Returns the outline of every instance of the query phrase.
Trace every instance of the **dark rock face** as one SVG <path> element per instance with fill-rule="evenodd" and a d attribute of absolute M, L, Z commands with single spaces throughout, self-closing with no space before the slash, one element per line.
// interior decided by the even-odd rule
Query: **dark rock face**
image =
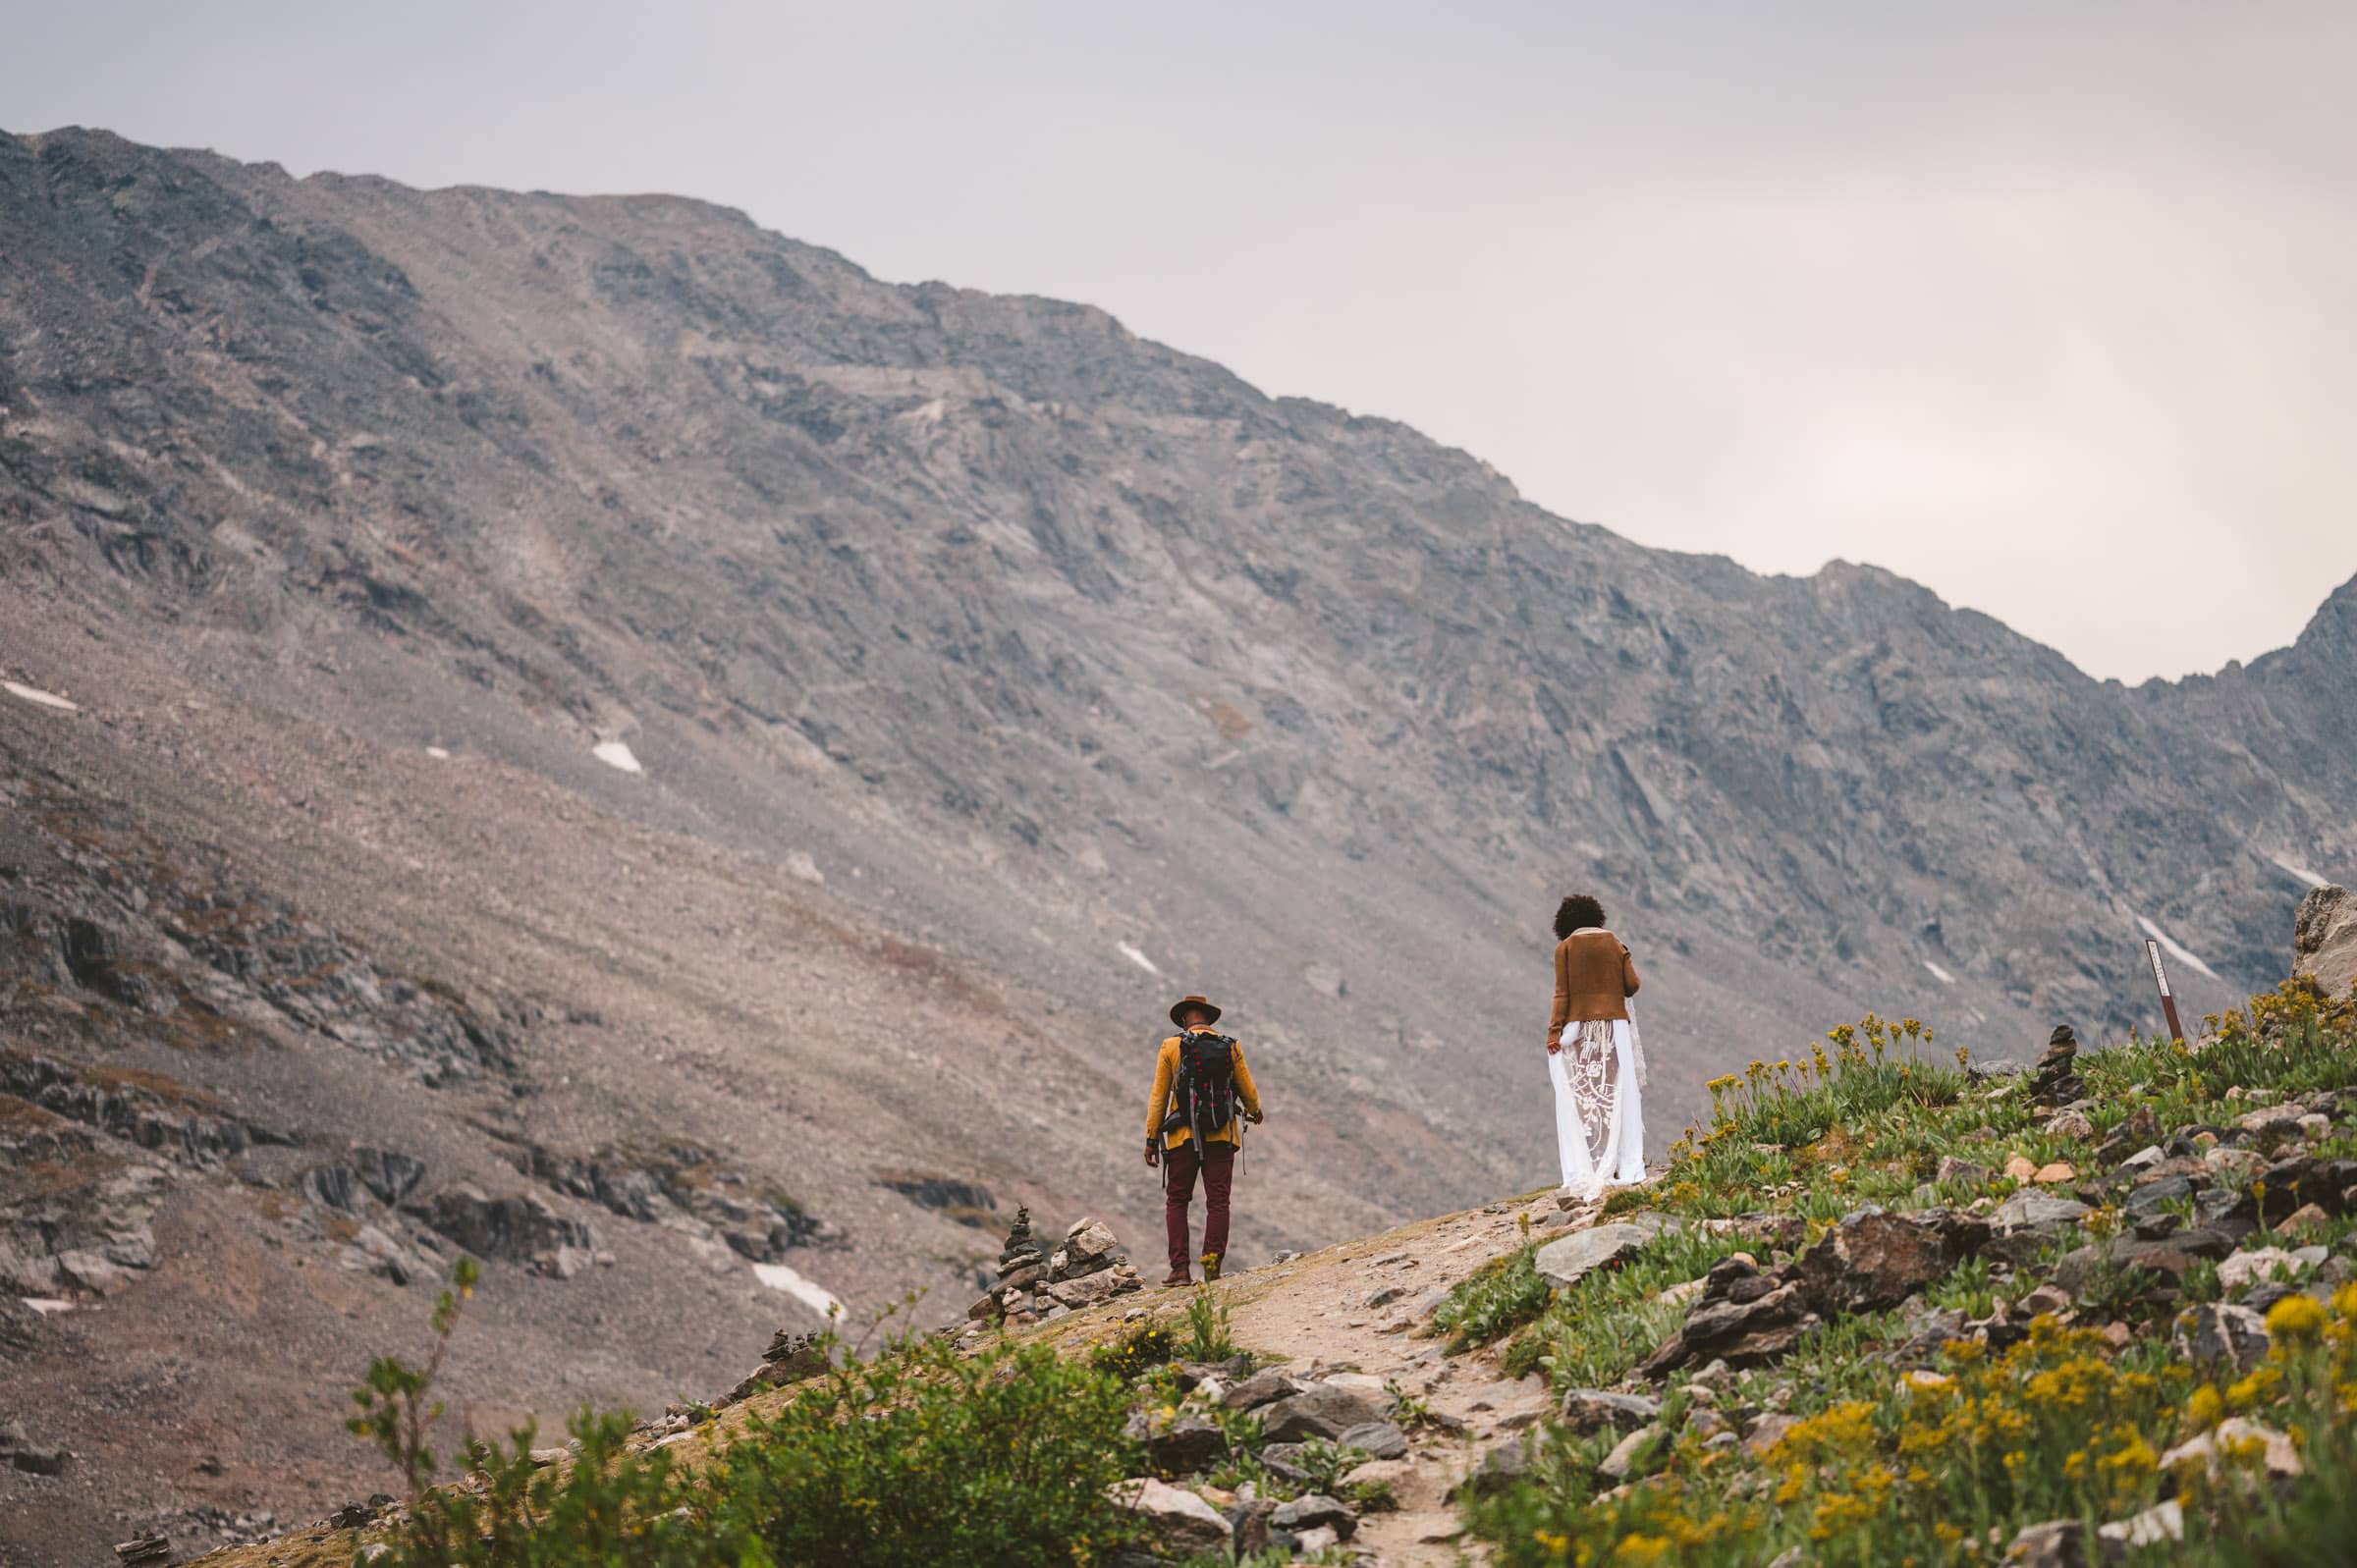
<path fill-rule="evenodd" d="M 751 1262 L 773 1262 L 793 1248 L 836 1244 L 844 1239 L 839 1230 L 808 1213 L 791 1198 L 720 1162 L 710 1149 L 681 1141 L 653 1153 L 634 1156 L 610 1150 L 586 1157 L 565 1157 L 535 1144 L 518 1160 L 519 1168 L 564 1194 L 596 1203 L 617 1216 L 643 1222 L 685 1217 Z"/>
<path fill-rule="evenodd" d="M 137 1146 L 198 1167 L 214 1165 L 247 1150 L 254 1141 L 253 1129 L 208 1106 L 202 1096 L 170 1097 L 158 1088 L 134 1082 L 106 1082 L 54 1059 L 0 1049 L 0 1092 L 35 1105 L 66 1119 L 111 1134 Z"/>
<path fill-rule="evenodd" d="M 949 1213 L 961 1222 L 980 1227 L 989 1223 L 988 1216 L 997 1210 L 997 1202 L 989 1188 L 981 1183 L 939 1176 L 903 1175 L 879 1179 L 878 1185 L 900 1193 L 920 1207 Z"/>
<path fill-rule="evenodd" d="M 524 1262 L 561 1248 L 593 1250 L 596 1236 L 587 1223 L 567 1217 L 537 1194 L 523 1193 L 494 1198 L 469 1185 L 462 1184 L 433 1194 L 414 1207 L 413 1212 L 433 1229 L 477 1258 Z"/>

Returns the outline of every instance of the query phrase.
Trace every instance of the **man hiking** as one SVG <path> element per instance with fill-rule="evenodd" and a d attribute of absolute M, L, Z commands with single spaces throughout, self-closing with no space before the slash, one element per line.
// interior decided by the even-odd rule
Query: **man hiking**
<path fill-rule="evenodd" d="M 1145 1163 L 1164 1166 L 1167 1240 L 1171 1268 L 1165 1286 L 1190 1285 L 1189 1208 L 1198 1170 L 1202 1177 L 1207 1209 L 1202 1260 L 1206 1281 L 1218 1279 L 1227 1241 L 1233 1162 L 1240 1146 L 1240 1119 L 1258 1123 L 1263 1119 L 1257 1091 L 1235 1040 L 1212 1031 L 1222 1010 L 1201 996 L 1187 996 L 1172 1007 L 1171 1018 L 1181 1032 L 1162 1041 L 1146 1123 Z"/>

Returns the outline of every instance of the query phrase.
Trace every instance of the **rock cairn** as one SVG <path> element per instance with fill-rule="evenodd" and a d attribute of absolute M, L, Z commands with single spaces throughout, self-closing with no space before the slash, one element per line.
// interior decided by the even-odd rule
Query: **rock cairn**
<path fill-rule="evenodd" d="M 776 1331 L 760 1365 L 731 1391 L 727 1402 L 740 1401 L 767 1387 L 781 1386 L 823 1375 L 830 1367 L 828 1337 L 814 1333 L 795 1333 L 783 1328 Z"/>
<path fill-rule="evenodd" d="M 1085 1217 L 1074 1222 L 1053 1254 L 1044 1254 L 1033 1235 L 1027 1207 L 1019 1209 L 1000 1258 L 999 1282 L 968 1309 L 966 1317 L 978 1325 L 1003 1322 L 1018 1325 L 1058 1318 L 1072 1310 L 1141 1289 L 1143 1283 L 1112 1230 L 1100 1221 Z"/>
<path fill-rule="evenodd" d="M 2056 1027 L 2052 1034 L 2046 1051 L 2033 1071 L 2030 1090 L 2034 1102 L 2051 1108 L 2066 1106 L 2086 1096 L 2086 1086 L 2083 1078 L 2075 1071 L 2074 1060 L 2078 1046 L 2074 1032 L 2066 1023 Z"/>
<path fill-rule="evenodd" d="M 1045 1264 L 1045 1257 L 1034 1238 L 1027 1206 L 1019 1207 L 999 1259 L 999 1271 L 1002 1281 L 1024 1269 Z"/>

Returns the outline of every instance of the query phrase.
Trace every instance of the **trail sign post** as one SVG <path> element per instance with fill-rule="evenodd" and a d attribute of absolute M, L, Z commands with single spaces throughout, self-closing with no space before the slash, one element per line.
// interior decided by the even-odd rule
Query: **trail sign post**
<path fill-rule="evenodd" d="M 2172 1041 L 2181 1041 L 2185 1038 L 2165 965 L 2160 943 L 2156 940 L 2148 939 L 2146 945 L 2148 959 L 2159 993 L 2161 1002 Z"/>

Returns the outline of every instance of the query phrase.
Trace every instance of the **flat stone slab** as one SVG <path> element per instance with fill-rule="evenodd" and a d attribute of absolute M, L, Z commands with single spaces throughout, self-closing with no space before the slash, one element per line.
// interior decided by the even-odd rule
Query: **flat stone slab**
<path fill-rule="evenodd" d="M 2081 1219 L 2091 1212 L 2090 1207 L 2078 1201 L 2036 1189 L 2026 1189 L 2014 1192 L 2001 1203 L 1991 1217 L 1992 1224 L 2001 1229 L 2013 1229 L 2067 1224 Z"/>
<path fill-rule="evenodd" d="M 1552 1241 L 1538 1251 L 1535 1262 L 1536 1271 L 1554 1288 L 1568 1288 L 1597 1269 L 1635 1257 L 1658 1231 L 1649 1227 L 1632 1224 L 1605 1224 Z"/>
<path fill-rule="evenodd" d="M 1565 1425 L 1580 1433 L 1592 1433 L 1607 1427 L 1625 1432 L 1643 1427 L 1658 1419 L 1662 1409 L 1660 1401 L 1639 1395 L 1593 1389 L 1571 1389 L 1562 1397 L 1562 1418 Z"/>

